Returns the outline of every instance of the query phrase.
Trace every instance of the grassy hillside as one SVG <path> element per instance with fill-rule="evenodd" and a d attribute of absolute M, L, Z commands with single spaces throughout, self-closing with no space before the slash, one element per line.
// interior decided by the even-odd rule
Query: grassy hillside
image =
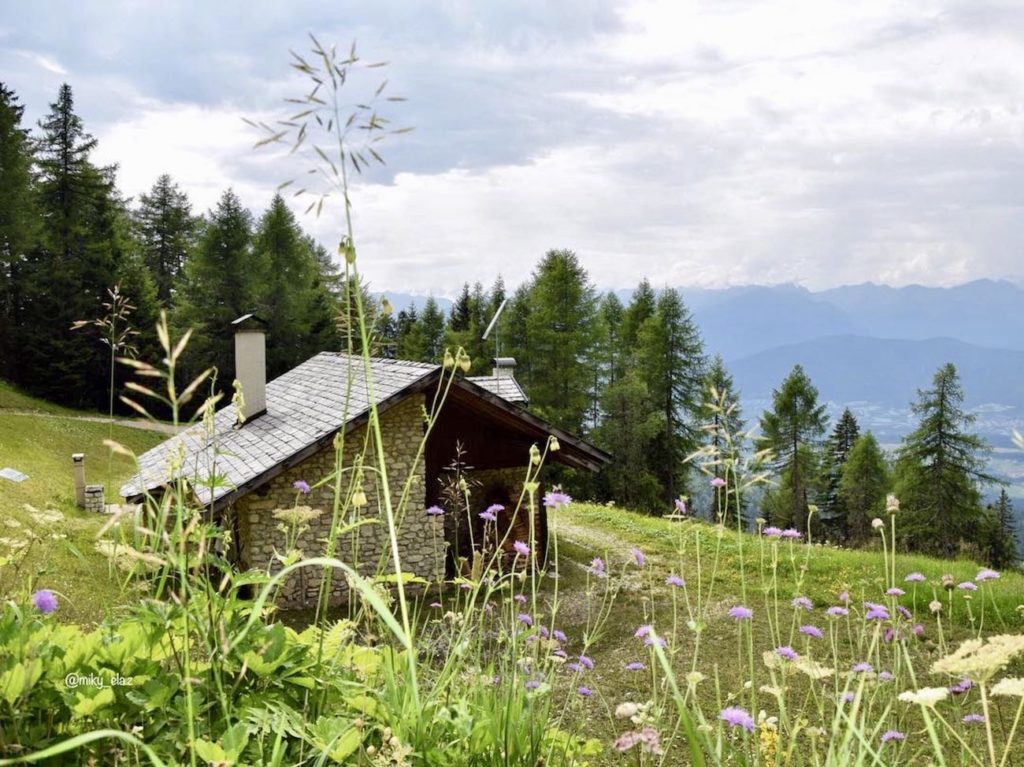
<path fill-rule="evenodd" d="M 0 599 L 32 582 L 32 588 L 49 587 L 63 596 L 62 612 L 70 620 L 92 622 L 101 619 L 107 610 L 121 603 L 124 595 L 116 574 L 110 572 L 107 559 L 95 550 L 95 535 L 107 518 L 86 512 L 75 505 L 70 454 L 86 453 L 87 482 L 106 485 L 108 502 L 117 499 L 117 488 L 134 466 L 125 456 L 110 456 L 103 442 L 111 431 L 108 424 L 77 420 L 72 411 L 28 397 L 5 384 L 0 384 L 0 467 L 10 467 L 29 475 L 29 479 L 19 484 L 0 478 L 0 556 L 11 560 L 0 569 Z M 139 453 L 166 437 L 157 433 L 114 425 L 112 438 Z M 32 410 L 41 415 L 17 414 L 10 411 Z"/>

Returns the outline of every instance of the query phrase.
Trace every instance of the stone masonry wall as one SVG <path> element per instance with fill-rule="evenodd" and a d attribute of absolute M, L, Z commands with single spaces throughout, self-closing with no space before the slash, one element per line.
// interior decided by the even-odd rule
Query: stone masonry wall
<path fill-rule="evenodd" d="M 333 472 L 335 460 L 334 447 L 328 447 L 278 476 L 265 486 L 241 499 L 232 506 L 238 522 L 239 551 L 243 566 L 265 570 L 276 552 L 284 553 L 289 535 L 280 528 L 289 526 L 274 516 L 276 510 L 293 508 L 297 503 L 321 512 L 296 544 L 306 558 L 321 555 L 330 531 L 333 502 L 332 481 L 304 496 L 293 487 L 294 481 L 303 480 L 311 486 Z M 406 513 L 399 526 L 399 553 L 403 570 L 431 580 L 443 577 L 445 549 L 443 519 L 424 514 L 425 487 L 423 458 L 416 462 L 416 453 L 424 434 L 423 395 L 413 395 L 381 414 L 381 422 L 393 508 L 397 511 L 402 489 L 410 474 L 414 475 Z M 393 572 L 386 518 L 382 504 L 378 503 L 378 481 L 376 472 L 364 470 L 363 488 L 370 503 L 357 512 L 355 519 L 375 519 L 377 524 L 364 525 L 340 539 L 335 556 L 366 575 L 375 573 L 382 553 L 387 552 L 385 572 Z M 298 608 L 315 605 L 322 572 L 321 568 L 303 568 L 288 578 L 278 601 L 282 607 Z M 344 467 L 349 468 L 364 447 L 367 431 L 364 425 L 345 436 Z M 347 597 L 347 586 L 341 570 L 332 575 L 332 601 L 337 602 Z M 363 462 L 368 468 L 374 465 L 373 455 L 367 455 Z M 350 475 L 346 472 L 341 485 L 346 488 Z"/>

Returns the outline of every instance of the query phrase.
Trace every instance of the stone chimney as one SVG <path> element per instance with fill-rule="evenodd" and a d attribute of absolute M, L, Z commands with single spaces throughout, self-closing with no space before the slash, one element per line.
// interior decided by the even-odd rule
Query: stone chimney
<path fill-rule="evenodd" d="M 254 314 L 247 314 L 233 321 L 235 344 L 235 377 L 241 383 L 244 402 L 242 413 L 246 422 L 266 411 L 266 356 L 265 323 Z"/>
<path fill-rule="evenodd" d="M 75 494 L 76 504 L 81 508 L 86 508 L 86 489 L 85 466 L 85 454 L 79 453 L 72 454 Z"/>
<path fill-rule="evenodd" d="M 493 359 L 493 376 L 496 378 L 509 378 L 513 377 L 516 361 L 514 357 L 497 357 Z"/>

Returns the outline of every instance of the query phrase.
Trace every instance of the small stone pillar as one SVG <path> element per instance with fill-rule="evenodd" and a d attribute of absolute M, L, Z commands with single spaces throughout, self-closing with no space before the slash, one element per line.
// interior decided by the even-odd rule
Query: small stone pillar
<path fill-rule="evenodd" d="M 75 494 L 76 504 L 82 508 L 86 508 L 86 490 L 85 467 L 85 454 L 81 453 L 72 454 Z"/>
<path fill-rule="evenodd" d="M 103 513 L 105 510 L 104 486 L 99 484 L 91 484 L 84 487 L 84 507 L 87 511 L 99 513 Z"/>

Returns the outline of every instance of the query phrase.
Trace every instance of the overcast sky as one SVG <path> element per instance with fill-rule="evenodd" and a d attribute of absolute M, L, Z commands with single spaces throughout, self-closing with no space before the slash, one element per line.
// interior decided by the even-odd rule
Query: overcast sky
<path fill-rule="evenodd" d="M 307 31 L 345 48 L 355 38 L 366 60 L 388 59 L 389 90 L 410 100 L 389 106 L 393 122 L 416 129 L 382 144 L 388 165 L 365 174 L 353 192 L 361 265 L 376 289 L 452 295 L 463 280 L 490 282 L 499 271 L 511 285 L 523 280 L 546 249 L 575 249 L 599 288 L 630 287 L 644 274 L 657 285 L 716 286 L 794 282 L 816 289 L 864 281 L 950 285 L 980 277 L 1024 279 L 1024 3 L 982 0 L 889 2 L 872 0 L 597 2 L 485 2 L 481 0 L 412 2 L 76 2 L 0 0 L 0 75 L 19 95 L 33 123 L 43 114 L 61 82 L 71 82 L 86 128 L 99 139 L 98 160 L 119 165 L 119 187 L 135 197 L 166 171 L 187 190 L 197 212 L 208 210 L 228 185 L 258 214 L 279 183 L 307 166 L 301 158 L 251 149 L 257 136 L 240 118 L 284 116 L 282 98 L 304 91 L 302 77 L 288 67 L 289 49 L 308 50 Z M 338 239 L 340 208 L 302 222 L 326 244 Z M 351 83 L 353 99 L 372 88 L 383 69 Z"/>

